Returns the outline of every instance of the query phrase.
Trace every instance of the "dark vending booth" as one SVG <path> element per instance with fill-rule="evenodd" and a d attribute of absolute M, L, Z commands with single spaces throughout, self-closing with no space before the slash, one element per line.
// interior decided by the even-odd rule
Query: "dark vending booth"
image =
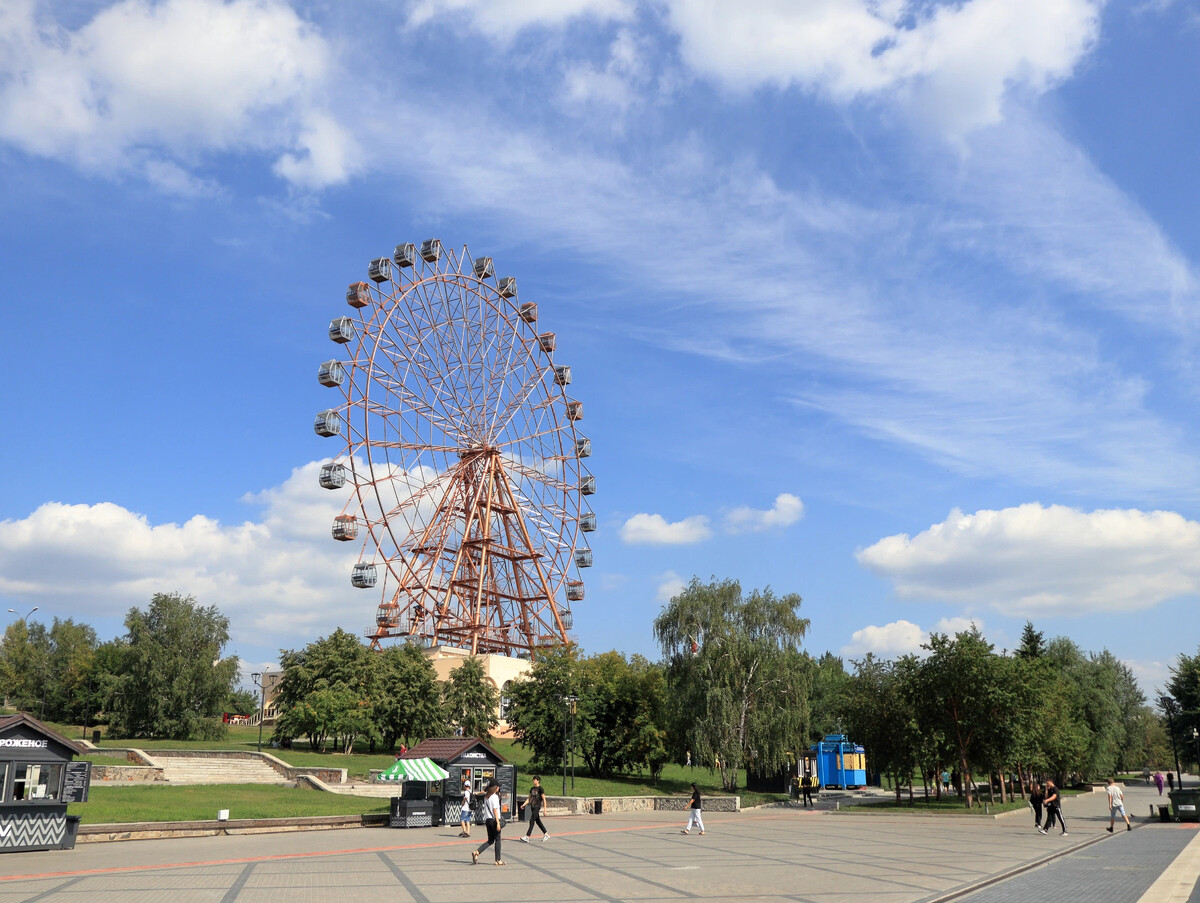
<path fill-rule="evenodd" d="M 430 758 L 449 773 L 449 778 L 434 787 L 431 802 L 435 802 L 441 823 L 457 824 L 461 817 L 463 779 L 471 782 L 473 815 L 478 825 L 483 799 L 483 790 L 493 778 L 500 784 L 502 807 L 506 820 L 512 820 L 517 812 L 514 798 L 517 775 L 516 766 L 505 761 L 501 755 L 483 741 L 476 738 L 451 737 L 427 739 L 408 751 L 403 758 Z"/>
<path fill-rule="evenodd" d="M 67 815 L 67 804 L 73 802 L 87 802 L 91 762 L 73 762 L 74 755 L 82 755 L 84 750 L 71 741 L 25 714 L 0 717 L 0 852 L 73 849 L 80 817 Z"/>

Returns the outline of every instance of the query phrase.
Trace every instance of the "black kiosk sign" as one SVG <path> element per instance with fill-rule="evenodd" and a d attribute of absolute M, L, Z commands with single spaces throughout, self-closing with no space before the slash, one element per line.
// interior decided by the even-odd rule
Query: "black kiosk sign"
<path fill-rule="evenodd" d="M 68 802 L 86 802 L 90 777 L 90 763 L 71 761 L 84 750 L 71 741 L 24 713 L 0 718 L 0 852 L 11 852 L 73 848 L 80 818 L 66 814 Z"/>

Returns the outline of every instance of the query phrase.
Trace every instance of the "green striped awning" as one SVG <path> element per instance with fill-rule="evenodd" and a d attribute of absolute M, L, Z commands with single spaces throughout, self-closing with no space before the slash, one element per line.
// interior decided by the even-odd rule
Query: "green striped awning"
<path fill-rule="evenodd" d="M 385 781 L 433 781 L 446 780 L 450 774 L 429 758 L 415 758 L 413 759 L 399 759 L 387 770 L 378 775 L 378 779 Z"/>

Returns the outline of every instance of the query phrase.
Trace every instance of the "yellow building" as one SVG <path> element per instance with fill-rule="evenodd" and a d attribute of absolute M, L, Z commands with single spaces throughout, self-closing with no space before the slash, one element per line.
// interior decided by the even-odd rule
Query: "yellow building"
<path fill-rule="evenodd" d="M 476 655 L 482 665 L 485 678 L 499 693 L 498 725 L 494 732 L 494 736 L 510 736 L 510 730 L 506 718 L 508 702 L 508 688 L 511 682 L 528 676 L 532 668 L 531 660 L 494 654 Z M 436 645 L 424 650 L 434 667 L 438 680 L 444 682 L 455 669 L 470 656 L 470 651 L 455 647 Z"/>

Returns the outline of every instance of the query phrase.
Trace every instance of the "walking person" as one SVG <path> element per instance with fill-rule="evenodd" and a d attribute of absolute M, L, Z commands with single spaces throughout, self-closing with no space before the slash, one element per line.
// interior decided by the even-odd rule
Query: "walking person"
<path fill-rule="evenodd" d="M 472 851 L 472 863 L 477 865 L 481 853 L 494 843 L 495 865 L 500 866 L 506 865 L 501 857 L 501 834 L 503 826 L 499 786 L 498 782 L 492 781 L 487 786 L 484 792 L 485 796 L 482 808 L 485 824 L 488 834 L 488 840 L 476 850 Z"/>
<path fill-rule="evenodd" d="M 470 830 L 473 818 L 471 807 L 471 799 L 472 793 L 470 779 L 464 779 L 462 786 L 462 803 L 460 817 L 460 837 L 470 837 Z"/>
<path fill-rule="evenodd" d="M 549 835 L 540 817 L 540 812 L 544 803 L 545 797 L 544 789 L 541 787 L 539 775 L 532 778 L 532 787 L 526 801 L 526 808 L 529 813 L 529 822 L 526 835 L 519 838 L 520 842 L 528 843 L 535 825 L 543 831 L 542 842 L 548 841 Z"/>
<path fill-rule="evenodd" d="M 1038 828 L 1040 833 L 1047 834 L 1049 829 L 1054 825 L 1056 818 L 1061 828 L 1061 836 L 1068 836 L 1065 823 L 1061 810 L 1061 799 L 1058 789 L 1052 780 L 1048 780 L 1046 784 L 1044 800 L 1046 815 L 1044 826 Z"/>
<path fill-rule="evenodd" d="M 806 807 L 810 805 L 814 805 L 812 797 L 812 792 L 814 780 L 811 775 L 806 774 L 801 780 L 801 789 L 803 797 L 803 805 Z"/>
<path fill-rule="evenodd" d="M 1164 778 L 1161 771 L 1156 771 L 1153 779 L 1158 791 L 1158 795 L 1162 796 L 1164 784 Z"/>
<path fill-rule="evenodd" d="M 1107 829 L 1108 833 L 1113 833 L 1116 818 L 1118 814 L 1122 817 L 1126 825 L 1127 831 L 1132 831 L 1131 824 L 1123 804 L 1123 791 L 1120 785 L 1116 784 L 1114 778 L 1110 777 L 1107 783 L 1106 792 L 1110 809 L 1110 824 Z"/>
<path fill-rule="evenodd" d="M 1034 782 L 1031 787 L 1029 801 L 1034 813 L 1035 821 L 1035 828 L 1041 829 L 1042 816 L 1043 812 L 1044 791 L 1039 783 Z"/>
<path fill-rule="evenodd" d="M 1169 771 L 1168 770 L 1167 775 L 1168 792 L 1173 792 L 1175 784 L 1175 776 L 1173 772 Z"/>
<path fill-rule="evenodd" d="M 689 810 L 689 820 L 686 828 L 681 831 L 682 834 L 689 834 L 693 824 L 699 828 L 699 834 L 704 836 L 705 832 L 701 814 L 701 796 L 697 786 L 694 782 L 691 785 L 692 790 L 691 799 Z"/>

